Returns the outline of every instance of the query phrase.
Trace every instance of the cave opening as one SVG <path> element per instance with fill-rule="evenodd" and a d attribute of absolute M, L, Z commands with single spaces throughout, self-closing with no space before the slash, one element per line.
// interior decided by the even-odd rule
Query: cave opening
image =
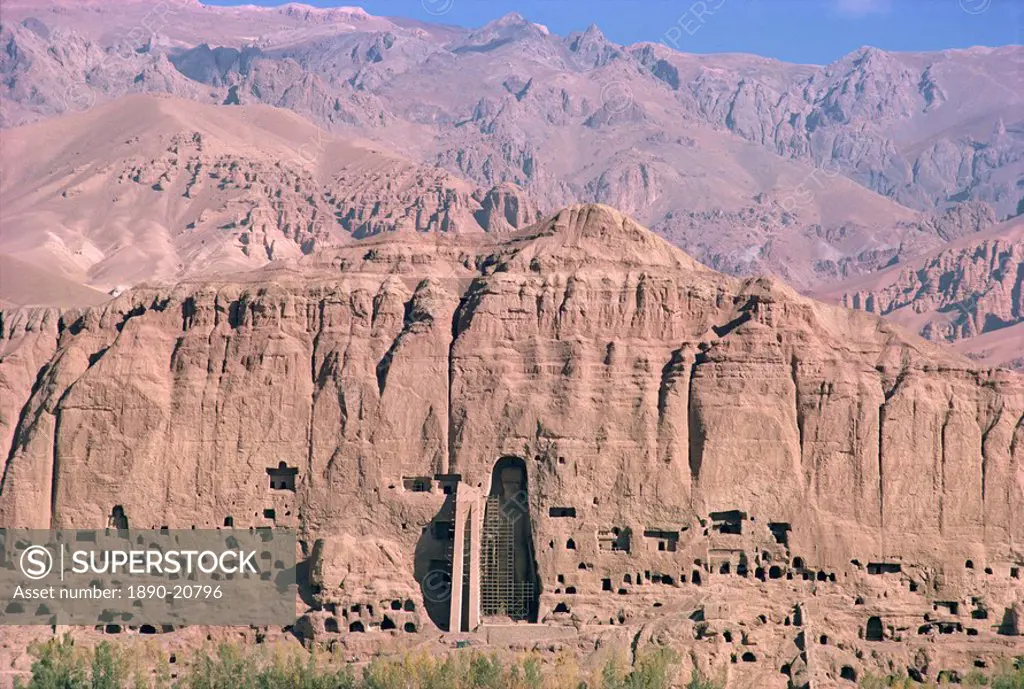
<path fill-rule="evenodd" d="M 768 527 L 774 538 L 777 543 L 784 546 L 789 546 L 789 533 L 792 529 L 791 523 L 779 522 L 769 522 Z"/>
<path fill-rule="evenodd" d="M 282 490 L 295 491 L 296 479 L 298 472 L 297 468 L 288 466 L 286 462 L 280 461 L 277 467 L 268 467 L 266 471 L 269 477 L 270 488 L 276 490 Z"/>
<path fill-rule="evenodd" d="M 871 575 L 876 575 L 896 573 L 900 573 L 902 571 L 902 567 L 899 563 L 885 562 L 872 562 L 867 564 L 867 572 Z"/>
<path fill-rule="evenodd" d="M 128 520 L 122 505 L 115 505 L 108 520 L 109 528 L 114 528 L 120 530 L 127 530 L 129 526 Z"/>
<path fill-rule="evenodd" d="M 716 531 L 723 534 L 742 535 L 742 522 L 747 519 L 747 515 L 739 510 L 729 510 L 727 511 L 713 512 L 709 515 L 712 522 L 712 530 Z"/>
<path fill-rule="evenodd" d="M 481 612 L 484 617 L 508 617 L 515 621 L 536 622 L 539 608 L 539 587 L 529 507 L 528 480 L 525 460 L 518 457 L 504 456 L 497 461 L 492 471 L 491 487 L 486 501 L 481 547 Z"/>
<path fill-rule="evenodd" d="M 869 641 L 882 641 L 884 638 L 884 629 L 883 624 L 880 618 L 876 616 L 873 616 L 868 619 L 865 634 L 865 639 Z"/>

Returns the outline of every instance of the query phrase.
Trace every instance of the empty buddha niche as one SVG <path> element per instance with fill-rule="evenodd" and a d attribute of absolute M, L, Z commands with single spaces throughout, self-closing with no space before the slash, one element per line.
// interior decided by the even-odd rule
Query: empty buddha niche
<path fill-rule="evenodd" d="M 492 473 L 492 482 L 485 509 L 481 556 L 481 610 L 484 617 L 507 617 L 513 620 L 536 622 L 539 594 L 528 500 L 526 466 L 524 460 L 513 457 L 503 457 L 496 464 Z"/>

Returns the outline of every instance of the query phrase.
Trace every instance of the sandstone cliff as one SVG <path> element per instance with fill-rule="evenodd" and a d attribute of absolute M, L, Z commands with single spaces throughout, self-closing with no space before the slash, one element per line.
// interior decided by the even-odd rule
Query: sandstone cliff
<path fill-rule="evenodd" d="M 527 230 L 474 242 L 413 236 L 376 239 L 236 276 L 128 291 L 105 305 L 76 312 L 4 311 L 0 374 L 5 465 L 0 490 L 0 525 L 102 527 L 118 505 L 134 527 L 204 527 L 288 525 L 299 528 L 311 577 L 298 632 L 306 638 L 335 638 L 353 653 L 366 652 L 384 628 L 431 635 L 437 628 L 428 545 L 448 497 L 439 488 L 452 477 L 486 492 L 496 460 L 512 456 L 526 463 L 543 624 L 529 631 L 531 641 L 567 633 L 583 647 L 599 638 L 678 644 L 759 686 L 795 686 L 896 663 L 916 668 L 914 627 L 934 625 L 933 602 L 973 598 L 994 616 L 989 623 L 967 621 L 980 646 L 929 645 L 927 658 L 955 667 L 1004 654 L 1002 613 L 1020 599 L 1024 538 L 1024 383 L 1017 374 L 981 367 L 869 315 L 815 302 L 772 280 L 738 280 L 712 272 L 608 206 L 574 206 Z M 267 489 L 267 472 L 282 463 L 299 470 L 295 491 Z M 806 647 L 819 633 L 832 644 Z"/>

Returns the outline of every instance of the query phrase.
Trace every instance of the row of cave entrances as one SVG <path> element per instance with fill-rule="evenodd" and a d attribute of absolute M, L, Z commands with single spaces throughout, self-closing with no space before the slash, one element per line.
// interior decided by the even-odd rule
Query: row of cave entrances
<path fill-rule="evenodd" d="M 784 578 L 793 579 L 792 572 L 787 572 L 779 565 L 773 565 L 767 568 L 755 567 L 754 577 L 762 582 L 767 579 L 776 580 Z M 675 585 L 676 581 L 671 575 L 659 573 L 645 574 L 644 579 L 654 584 Z M 700 569 L 694 569 L 689 577 L 684 573 L 679 576 L 679 582 L 684 584 L 689 582 L 700 587 L 703 583 Z M 835 574 L 817 573 L 807 571 L 802 573 L 805 580 L 836 581 Z M 621 595 L 625 595 L 628 591 L 624 588 L 615 588 L 612 578 L 603 578 L 602 583 L 602 590 L 606 592 L 617 591 Z M 749 576 L 749 569 L 741 563 L 736 569 L 736 574 L 743 577 Z M 719 568 L 719 574 L 730 575 L 730 563 L 723 563 Z M 633 585 L 633 576 L 627 573 L 623 577 L 623 585 Z M 637 576 L 637 583 L 641 583 L 641 577 Z M 565 593 L 572 593 L 576 592 L 567 589 Z M 701 567 L 701 562 L 697 561 L 696 566 Z M 581 565 L 581 569 L 587 566 Z"/>
<path fill-rule="evenodd" d="M 368 626 L 375 626 L 366 624 L 363 620 L 355 620 L 348 624 L 348 631 L 354 633 L 362 633 L 366 632 Z M 341 629 L 337 617 L 330 617 L 325 620 L 325 631 L 329 633 L 340 633 Z M 380 631 L 397 630 L 397 625 L 391 617 L 385 614 L 378 627 Z M 416 633 L 418 630 L 414 622 L 405 622 L 401 630 L 408 633 Z"/>
<path fill-rule="evenodd" d="M 928 621 L 917 629 L 918 635 L 928 635 L 937 630 L 940 634 L 950 634 L 966 632 L 968 636 L 978 636 L 978 630 L 973 628 L 965 628 L 961 622 L 956 621 L 934 620 Z M 863 633 L 863 638 L 867 641 L 885 641 L 885 630 L 882 618 L 873 615 L 868 620 Z M 1011 611 L 1008 608 L 1002 622 L 997 628 L 997 634 L 1011 636 L 1015 634 Z M 987 612 L 984 618 L 977 617 L 982 620 L 988 617 Z"/>
<path fill-rule="evenodd" d="M 536 623 L 540 592 L 527 497 L 528 486 L 526 464 L 522 458 L 504 455 L 494 465 L 481 536 L 481 611 L 484 616 L 504 616 Z M 784 565 L 768 565 L 749 568 L 742 562 L 734 567 L 727 562 L 716 566 L 718 573 L 754 577 L 760 580 L 793 578 L 793 571 Z M 701 525 L 724 534 L 742 534 L 746 514 L 738 510 L 712 513 L 710 526 L 701 519 Z M 632 530 L 615 527 L 597 533 L 599 550 L 631 552 Z M 672 552 L 677 551 L 680 532 L 647 528 L 642 534 L 657 551 Z M 434 541 L 452 541 L 455 530 L 454 521 L 441 515 L 446 512 L 444 506 L 426 532 Z M 426 572 L 433 573 L 448 565 L 446 573 L 451 586 L 462 584 L 464 591 L 468 589 L 468 570 L 453 576 L 449 561 L 431 560 Z M 429 593 L 421 580 L 429 617 L 441 628 L 447 629 L 447 599 L 436 605 L 429 605 Z M 793 558 L 793 567 L 805 580 L 836 581 L 835 573 L 804 571 L 802 558 Z M 413 492 L 429 492 L 434 484 L 426 477 L 403 477 L 403 487 Z M 770 522 L 769 528 L 778 543 L 788 546 L 791 524 Z M 698 562 L 698 568 L 680 575 L 679 582 L 703 585 L 701 567 L 709 575 L 713 569 Z M 570 507 L 550 507 L 549 516 L 553 518 L 571 518 L 576 516 L 576 508 Z M 673 576 L 659 573 L 655 577 L 658 584 L 675 585 Z M 616 590 L 609 578 L 602 581 L 603 591 Z M 571 538 L 565 543 L 568 550 L 576 550 L 576 542 Z M 562 602 L 554 612 L 568 612 L 568 606 Z M 563 587 L 566 594 L 576 593 L 573 586 Z M 452 495 L 451 485 L 444 485 L 446 494 Z M 559 575 L 559 584 L 565 584 L 565 578 Z M 462 598 L 464 607 L 469 596 Z M 584 562 L 579 568 L 589 568 Z"/>
<path fill-rule="evenodd" d="M 136 626 L 133 625 L 129 626 L 112 623 L 97 625 L 94 627 L 95 631 L 110 635 L 115 635 L 127 632 L 136 632 L 141 635 L 147 635 L 164 634 L 172 632 L 176 629 L 173 625 L 156 625 L 144 624 Z"/>
<path fill-rule="evenodd" d="M 1018 566 L 1010 566 L 1009 573 L 1010 578 L 1017 579 L 1021 579 L 1021 568 Z M 965 561 L 965 569 L 972 570 L 976 568 L 972 560 L 969 559 Z M 987 575 L 994 575 L 993 567 L 985 567 L 983 572 Z"/>
<path fill-rule="evenodd" d="M 401 617 L 416 612 L 416 603 L 410 599 L 396 599 L 381 604 L 381 608 L 388 611 L 383 613 L 379 623 L 374 617 L 374 606 L 370 604 L 357 603 L 339 609 L 334 603 L 325 605 L 326 610 L 332 615 L 324 620 L 325 633 L 341 633 L 343 627 L 347 627 L 347 632 L 362 633 L 372 630 L 391 631 L 400 629 L 407 633 L 416 633 L 418 629 L 417 624 L 410 620 L 402 621 Z"/>

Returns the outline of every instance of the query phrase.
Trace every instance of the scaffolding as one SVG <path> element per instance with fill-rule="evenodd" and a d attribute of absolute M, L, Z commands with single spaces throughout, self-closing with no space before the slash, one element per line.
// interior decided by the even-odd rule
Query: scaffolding
<path fill-rule="evenodd" d="M 481 547 L 481 611 L 484 617 L 504 616 L 516 620 L 528 620 L 534 593 L 534 583 L 527 581 L 516 581 L 515 525 L 519 514 L 507 514 L 501 508 L 499 498 L 491 495 L 486 502 Z"/>
<path fill-rule="evenodd" d="M 467 578 L 468 576 L 469 565 L 471 552 L 471 544 L 472 540 L 475 536 L 472 529 L 473 523 L 471 515 L 467 514 L 464 524 L 465 526 L 465 536 L 463 544 L 463 553 L 464 573 Z"/>

